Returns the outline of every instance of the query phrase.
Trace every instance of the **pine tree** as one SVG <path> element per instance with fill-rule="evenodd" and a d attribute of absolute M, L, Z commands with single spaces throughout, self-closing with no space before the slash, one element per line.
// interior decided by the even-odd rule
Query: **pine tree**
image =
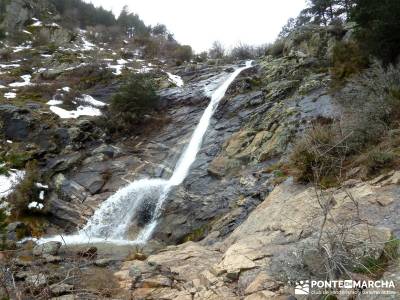
<path fill-rule="evenodd" d="M 384 64 L 395 62 L 399 55 L 400 51 L 400 0 L 382 0 L 378 1 L 374 0 L 356 0 L 354 6 L 351 10 L 351 20 L 354 21 L 358 24 L 358 40 L 363 44 L 363 48 L 368 50 L 371 54 L 383 60 Z"/>
<path fill-rule="evenodd" d="M 117 20 L 117 23 L 122 29 L 126 34 L 128 38 L 131 38 L 135 36 L 145 36 L 149 35 L 150 31 L 150 28 L 146 26 L 142 20 L 141 20 L 137 14 L 130 13 L 127 6 L 124 6 Z"/>

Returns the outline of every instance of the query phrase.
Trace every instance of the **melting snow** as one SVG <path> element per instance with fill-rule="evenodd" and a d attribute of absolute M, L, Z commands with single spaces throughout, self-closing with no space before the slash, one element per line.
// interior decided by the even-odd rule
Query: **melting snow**
<path fill-rule="evenodd" d="M 32 33 L 26 30 L 23 30 L 22 32 L 27 34 L 32 35 Z"/>
<path fill-rule="evenodd" d="M 23 178 L 25 174 L 25 171 L 13 170 L 11 170 L 9 176 L 1 175 L 0 176 L 0 198 L 8 196 L 13 190 L 14 186 L 18 184 Z"/>
<path fill-rule="evenodd" d="M 143 66 L 142 68 L 138 70 L 138 73 L 148 73 L 153 69 L 146 66 Z"/>
<path fill-rule="evenodd" d="M 31 81 L 31 75 L 22 75 L 21 78 L 25 81 L 21 82 L 15 82 L 8 85 L 11 87 L 20 87 L 24 86 L 31 85 L 30 79 Z"/>
<path fill-rule="evenodd" d="M 167 74 L 169 78 L 170 81 L 176 85 L 176 86 L 181 87 L 185 84 L 184 83 L 181 77 L 177 75 L 172 74 L 168 72 L 167 73 Z"/>
<path fill-rule="evenodd" d="M 93 106 L 98 107 L 102 107 L 106 105 L 104 102 L 99 101 L 95 99 L 92 96 L 84 94 L 83 93 L 82 98 L 77 98 L 81 101 L 92 105 Z"/>
<path fill-rule="evenodd" d="M 124 65 L 114 65 L 108 64 L 108 68 L 113 69 L 114 69 L 113 74 L 116 75 L 120 75 L 122 72 L 122 67 L 123 69 Z"/>
<path fill-rule="evenodd" d="M 16 93 L 14 92 L 7 92 L 9 93 L 5 93 L 4 96 L 4 97 L 8 99 L 12 99 L 16 97 Z"/>
<path fill-rule="evenodd" d="M 127 64 L 128 62 L 128 61 L 124 59 L 121 59 L 117 60 L 117 63 L 120 65 Z"/>
<path fill-rule="evenodd" d="M 51 99 L 53 100 L 48 101 L 47 104 L 51 106 L 58 105 L 62 104 L 64 102 L 60 100 Z"/>
<path fill-rule="evenodd" d="M 80 116 L 98 116 L 102 114 L 100 110 L 97 108 L 86 106 L 78 106 L 76 110 L 70 111 L 60 108 L 56 106 L 51 106 L 50 109 L 53 113 L 57 114 L 60 118 L 77 118 Z"/>
<path fill-rule="evenodd" d="M 63 86 L 62 91 L 69 92 L 70 92 L 71 88 L 70 90 L 70 87 L 64 87 Z"/>
<path fill-rule="evenodd" d="M 39 21 L 37 21 L 29 26 L 33 27 L 41 27 L 43 25 L 41 21 L 37 20 Z"/>
<path fill-rule="evenodd" d="M 21 45 L 14 48 L 13 52 L 15 53 L 25 50 L 31 49 L 33 47 L 29 44 L 25 46 Z"/>
<path fill-rule="evenodd" d="M 92 50 L 95 46 L 95 45 L 87 40 L 86 39 L 83 35 L 82 37 L 83 45 L 82 44 L 82 49 L 85 50 Z"/>
<path fill-rule="evenodd" d="M 1 85 L 0 84 L 0 89 L 2 89 L 7 88 L 5 86 Z"/>
<path fill-rule="evenodd" d="M 20 64 L 7 64 L 9 65 L 5 64 L 0 64 L 0 68 L 3 69 L 15 68 L 20 67 Z"/>
<path fill-rule="evenodd" d="M 39 209 L 39 210 L 43 209 L 44 205 L 41 203 L 39 203 L 35 201 L 30 203 L 29 202 L 28 207 L 29 209 L 36 208 L 34 209 Z M 44 199 L 40 198 L 41 194 L 40 193 L 39 198 L 43 200 Z M 43 192 L 42 190 L 41 193 Z M 44 197 L 44 194 L 43 195 Z"/>
<path fill-rule="evenodd" d="M 80 63 L 79 65 L 72 67 L 67 68 L 64 70 L 68 71 L 76 69 L 81 67 L 87 65 L 86 63 Z"/>
<path fill-rule="evenodd" d="M 36 187 L 41 188 L 48 189 L 48 185 L 45 185 L 41 183 L 37 182 L 36 184 L 35 182 Z"/>

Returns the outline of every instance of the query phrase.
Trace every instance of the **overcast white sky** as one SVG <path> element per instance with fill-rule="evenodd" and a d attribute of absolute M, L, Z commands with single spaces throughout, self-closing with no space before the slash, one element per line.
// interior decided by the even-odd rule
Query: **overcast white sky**
<path fill-rule="evenodd" d="M 169 30 L 175 34 L 175 38 L 181 43 L 191 45 L 197 52 L 209 49 L 213 41 L 218 40 L 228 47 L 233 45 L 240 41 L 246 43 L 257 45 L 274 41 L 281 28 L 286 22 L 288 18 L 297 16 L 306 5 L 304 0 L 187 0 L 84 0 L 98 6 L 102 6 L 118 15 L 124 5 L 128 5 L 130 11 L 139 14 L 146 24 L 154 25 L 158 23 L 164 23 Z"/>

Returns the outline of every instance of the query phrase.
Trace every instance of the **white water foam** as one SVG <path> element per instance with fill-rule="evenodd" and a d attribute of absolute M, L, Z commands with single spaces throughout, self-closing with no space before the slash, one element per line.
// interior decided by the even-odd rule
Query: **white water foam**
<path fill-rule="evenodd" d="M 224 96 L 228 88 L 235 78 L 245 69 L 251 67 L 252 62 L 248 61 L 244 67 L 241 67 L 234 71 L 224 83 L 213 92 L 210 103 L 205 110 L 193 134 L 189 143 L 177 163 L 173 173 L 169 180 L 159 179 L 142 179 L 133 182 L 119 190 L 102 203 L 88 222 L 77 234 L 43 239 L 38 242 L 53 240 L 63 241 L 69 244 L 76 244 L 102 242 L 109 242 L 117 244 L 142 244 L 148 241 L 157 225 L 157 221 L 161 215 L 161 210 L 171 188 L 181 184 L 186 177 L 192 164 L 195 160 L 202 143 L 204 135 L 208 127 L 212 116 L 219 102 Z M 135 240 L 127 240 L 126 235 L 132 220 L 140 213 L 139 208 L 145 206 L 146 211 L 151 211 L 150 216 L 150 222 L 144 227 Z"/>

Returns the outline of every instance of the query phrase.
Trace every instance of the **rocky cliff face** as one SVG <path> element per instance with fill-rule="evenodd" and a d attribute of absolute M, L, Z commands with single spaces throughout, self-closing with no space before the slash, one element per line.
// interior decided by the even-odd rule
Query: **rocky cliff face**
<path fill-rule="evenodd" d="M 394 211 L 398 209 L 398 172 L 369 182 L 348 182 L 344 189 L 327 191 L 334 201 L 329 209 L 329 219 L 321 232 L 321 226 L 324 215 L 318 201 L 314 188 L 302 186 L 289 181 L 277 186 L 261 204 L 250 213 L 246 220 L 240 225 L 223 241 L 210 243 L 213 233 L 199 243 L 188 242 L 181 245 L 169 247 L 159 253 L 149 256 L 144 262 L 135 260 L 125 262 L 116 275 L 122 286 L 131 289 L 134 299 L 148 298 L 159 299 L 227 299 L 288 299 L 294 288 L 288 283 L 299 278 L 324 277 L 329 270 L 329 255 L 340 257 L 339 249 L 329 248 L 335 252 L 329 254 L 317 252 L 314 246 L 319 241 L 325 244 L 340 243 L 351 249 L 348 258 L 366 255 L 378 258 L 384 250 L 385 245 L 392 240 L 394 234 L 398 234 L 398 223 Z M 398 272 L 390 268 L 383 274 L 383 278 L 398 278 Z M 171 273 L 160 273 L 154 270 L 154 266 L 171 271 Z M 135 277 L 130 275 L 133 269 L 139 275 Z M 343 258 L 342 263 L 352 264 Z M 373 246 L 368 248 L 365 243 Z"/>
<path fill-rule="evenodd" d="M 46 21 L 55 19 L 56 10 L 48 1 L 42 0 L 35 1 L 29 0 L 18 0 L 14 1 L 5 1 L 5 10 L 1 12 L 2 18 L 2 22 L 1 26 L 8 32 L 15 32 L 23 30 L 27 24 L 32 23 L 32 18 L 37 18 L 46 19 Z"/>
<path fill-rule="evenodd" d="M 74 288 L 85 297 L 119 297 L 123 299 L 293 299 L 293 286 L 290 282 L 314 276 L 324 278 L 341 266 L 356 273 L 351 261 L 361 257 L 371 257 L 378 261 L 384 258 L 392 240 L 399 237 L 400 225 L 397 216 L 399 205 L 399 173 L 394 171 L 368 182 L 350 180 L 341 187 L 322 191 L 296 183 L 275 167 L 287 159 L 295 140 L 315 121 L 341 118 L 341 108 L 329 91 L 328 63 L 332 46 L 349 33 L 331 31 L 312 26 L 293 33 L 286 39 L 282 57 L 264 57 L 255 61 L 253 67 L 243 72 L 233 83 L 215 113 L 196 160 L 186 180 L 169 194 L 152 241 L 133 255 L 117 255 L 105 246 L 99 247 L 96 259 L 96 249 L 77 249 L 52 244 L 50 248 L 31 250 L 29 245 L 23 246 L 23 254 L 14 263 L 23 269 L 18 275 L 19 282 L 37 281 L 36 288 L 45 286 L 49 296 L 72 295 Z M 83 34 L 71 49 L 62 49 L 50 54 L 39 49 L 13 47 L 6 65 L 29 54 L 32 59 L 42 57 L 42 63 L 34 66 L 31 78 L 36 87 L 54 85 L 54 100 L 63 102 L 61 108 L 75 110 L 86 93 L 106 104 L 122 81 L 118 70 L 127 67 L 121 73 L 148 69 L 157 74 L 165 118 L 151 130 L 143 128 L 145 133 L 114 139 L 107 135 L 94 116 L 65 119 L 56 116 L 47 99 L 35 100 L 33 92 L 23 87 L 11 87 L 25 71 L 17 60 L 0 78 L 0 86 L 4 86 L 0 105 L 2 148 L 5 157 L 13 151 L 23 152 L 38 160 L 43 174 L 42 183 L 47 185 L 44 196 L 44 218 L 47 224 L 40 234 L 69 233 L 82 226 L 104 200 L 129 182 L 144 177 L 168 178 L 209 100 L 203 86 L 213 89 L 227 78 L 235 65 L 210 65 L 206 63 L 174 68 L 160 61 L 145 62 L 136 58 L 121 62 L 123 58 L 87 45 Z M 65 271 L 76 266 L 77 256 L 85 267 L 82 281 L 68 279 L 60 286 Z M 100 273 L 98 282 L 110 284 L 108 294 L 96 295 L 90 277 Z M 168 81 L 165 68 L 181 76 L 186 84 L 181 89 Z M 80 80 L 86 84 L 78 90 L 80 94 L 68 101 L 70 91 L 64 87 Z M 146 218 L 139 218 L 132 221 L 130 233 L 133 238 L 146 223 Z M 399 277 L 398 270 L 391 265 L 382 272 L 383 278 Z M 15 233 L 18 223 L 8 228 L 10 235 Z M 17 20 L 26 18 L 21 7 Z M 4 96 L 9 93 L 16 93 L 16 100 Z M 97 66 L 91 64 L 95 57 L 101 61 Z M 33 265 L 39 270 L 39 275 L 31 270 Z M 325 246 L 326 252 L 320 252 L 321 245 Z"/>
<path fill-rule="evenodd" d="M 311 54 L 300 54 L 295 43 L 290 49 L 291 54 L 278 59 L 268 58 L 263 59 L 254 67 L 242 73 L 229 90 L 228 94 L 219 106 L 192 171 L 184 183 L 170 197 L 166 205 L 162 221 L 156 235 L 163 239 L 179 241 L 189 238 L 191 233 L 202 233 L 213 232 L 213 237 L 225 237 L 246 218 L 248 213 L 273 189 L 274 174 L 265 171 L 270 166 L 285 158 L 289 153 L 293 142 L 313 120 L 338 118 L 341 110 L 328 93 L 329 76 L 323 70 L 325 62 L 318 59 Z M 321 53 L 322 49 L 312 50 Z"/>

